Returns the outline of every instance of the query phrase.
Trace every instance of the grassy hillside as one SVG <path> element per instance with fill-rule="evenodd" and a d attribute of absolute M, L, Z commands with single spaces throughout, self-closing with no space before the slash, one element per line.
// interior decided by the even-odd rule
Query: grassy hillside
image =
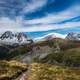
<path fill-rule="evenodd" d="M 80 48 L 72 48 L 74 49 L 69 49 L 65 51 L 61 51 L 57 53 L 54 53 L 54 51 L 50 51 L 52 52 L 44 58 L 42 59 L 37 59 L 39 58 L 34 59 L 34 61 L 43 63 L 56 64 L 60 64 L 70 66 L 78 66 L 76 67 L 80 66 Z"/>
<path fill-rule="evenodd" d="M 32 48 L 37 47 L 49 46 L 49 47 L 54 49 L 55 48 L 55 44 L 56 42 L 59 46 L 61 50 L 62 51 L 63 51 L 74 48 L 79 47 L 80 47 L 80 43 L 78 42 L 73 42 L 62 39 L 60 39 L 56 38 L 56 39 L 45 41 L 40 42 L 35 44 L 35 43 L 31 45 L 25 45 L 13 47 L 9 46 L 0 46 L 0 52 L 1 50 L 0 55 L 0 59 L 5 59 L 9 60 L 15 57 L 16 58 L 18 58 L 28 52 L 32 50 Z M 44 51 L 45 51 L 45 50 L 44 49 Z"/>
<path fill-rule="evenodd" d="M 12 80 L 12 79 L 17 77 L 23 73 L 25 70 L 26 72 L 28 68 L 29 69 L 28 72 L 30 72 L 26 74 L 27 79 L 24 80 L 80 80 L 80 42 L 76 42 L 75 44 L 75 42 L 67 41 L 63 39 L 55 39 L 53 40 L 37 43 L 32 45 L 25 45 L 14 47 L 15 48 L 9 47 L 1 47 L 0 49 L 1 53 L 0 51 L 0 56 L 1 58 L 0 59 L 5 59 L 0 61 L 0 80 Z M 29 64 L 31 65 L 27 65 L 27 61 L 26 62 L 26 64 L 25 64 L 18 62 L 18 61 L 23 61 L 21 60 L 23 59 L 28 60 L 27 56 L 29 56 L 30 59 L 33 59 L 31 63 Z M 60 49 L 60 50 L 56 52 L 55 50 L 56 48 L 57 45 Z M 39 55 L 35 57 L 36 54 L 40 54 Z M 17 61 L 16 61 L 15 61 L 11 59 L 19 60 Z M 10 61 L 6 61 L 6 59 L 8 60 Z M 35 56 L 34 57 L 34 58 L 31 57 Z M 26 54 L 28 55 L 25 55 Z"/>
<path fill-rule="evenodd" d="M 58 43 L 59 47 L 60 45 L 61 50 L 65 50 L 73 48 L 80 47 L 80 42 L 75 41 L 77 42 L 72 41 L 69 41 L 64 39 L 58 38 L 54 38 L 54 39 L 46 41 L 42 41 L 36 44 L 38 46 L 43 46 L 47 45 L 51 47 L 54 47 L 55 43 Z"/>
<path fill-rule="evenodd" d="M 28 69 L 28 65 L 26 64 L 21 63 L 16 61 L 0 61 L 0 80 L 13 80 L 11 79 L 15 78 L 20 75 L 20 74 Z"/>
<path fill-rule="evenodd" d="M 46 64 L 36 63 L 35 63 L 31 65 L 31 71 L 30 69 L 31 73 L 28 75 L 28 79 L 24 79 L 27 80 L 80 80 L 80 69 L 73 68 L 69 67 L 71 68 L 67 67 L 59 66 Z"/>
<path fill-rule="evenodd" d="M 26 73 L 24 77 L 23 74 L 20 78 L 20 80 L 22 76 L 24 79 L 25 80 L 80 80 L 80 68 L 75 68 L 63 66 L 53 65 L 48 64 L 44 63 L 33 63 L 29 65 L 20 63 L 21 62 L 11 61 L 0 61 L 0 80 L 12 80 L 19 76 L 20 75 L 25 71 L 27 71 L 27 75 Z"/>
<path fill-rule="evenodd" d="M 64 52 L 63 59 L 64 64 L 69 65 L 76 66 L 80 66 L 80 48 L 72 48 L 74 49 L 70 49 Z"/>
<path fill-rule="evenodd" d="M 14 48 L 6 46 L 0 46 L 0 59 L 3 60 L 1 59 L 6 60 L 4 59 L 9 60 L 15 57 L 23 55 L 28 52 L 32 49 L 30 45 L 22 45 L 20 46 L 14 47 Z"/>

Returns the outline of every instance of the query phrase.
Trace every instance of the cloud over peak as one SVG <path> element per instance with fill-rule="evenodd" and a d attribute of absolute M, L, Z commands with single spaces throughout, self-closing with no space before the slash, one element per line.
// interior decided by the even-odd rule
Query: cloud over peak
<path fill-rule="evenodd" d="M 67 29 L 76 27 L 80 27 L 80 1 L 78 0 L 0 0 L 0 31 L 6 30 L 10 30 L 22 32 L 33 32 L 46 31 L 50 30 L 63 29 L 67 28 Z"/>

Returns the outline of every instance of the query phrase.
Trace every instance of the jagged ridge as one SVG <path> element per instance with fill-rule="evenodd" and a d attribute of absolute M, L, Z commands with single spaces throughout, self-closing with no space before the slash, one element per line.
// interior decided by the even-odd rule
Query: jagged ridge
<path fill-rule="evenodd" d="M 22 33 L 14 33 L 10 31 L 7 31 L 3 33 L 0 37 L 0 43 L 5 44 L 10 44 L 8 45 L 17 44 L 22 44 L 31 43 L 32 41 L 32 40 L 28 38 L 26 34 Z"/>

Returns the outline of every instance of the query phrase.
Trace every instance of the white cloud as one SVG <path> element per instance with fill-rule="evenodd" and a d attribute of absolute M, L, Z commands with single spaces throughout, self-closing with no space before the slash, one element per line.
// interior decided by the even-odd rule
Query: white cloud
<path fill-rule="evenodd" d="M 23 9 L 23 13 L 27 13 L 34 12 L 36 10 L 38 10 L 42 7 L 47 3 L 47 0 L 32 0 L 32 1 L 27 3 L 25 8 Z"/>
<path fill-rule="evenodd" d="M 3 17 L 1 18 L 0 19 L 0 28 L 4 28 L 2 27 L 7 28 L 11 28 L 15 27 L 16 28 L 18 26 L 20 26 L 18 21 L 17 23 L 16 21 L 11 19 L 7 17 Z"/>
<path fill-rule="evenodd" d="M 2 32 L 3 30 L 11 30 L 11 31 L 16 31 L 16 32 L 35 32 L 35 31 L 48 31 L 48 30 L 55 30 L 55 29 L 64 29 L 64 28 L 71 28 L 71 27 L 73 28 L 74 27 L 77 26 L 77 27 L 80 27 L 80 22 L 75 22 L 75 23 L 72 23 L 72 22 L 66 24 L 61 24 L 61 25 L 56 24 L 56 25 L 46 25 L 44 26 L 44 25 L 40 25 L 40 26 L 33 26 L 33 27 L 16 27 L 16 26 L 13 26 L 11 28 L 4 28 L 4 27 L 2 29 L 1 28 L 0 29 Z M 4 29 L 2 30 L 2 29 Z M 19 25 L 18 25 L 19 26 Z"/>
<path fill-rule="evenodd" d="M 36 24 L 41 24 L 54 23 L 60 22 L 65 20 L 70 19 L 77 16 L 78 15 L 80 15 L 80 5 L 76 5 L 74 6 L 73 6 L 65 11 L 63 11 L 59 13 L 51 14 L 47 14 L 45 17 L 36 19 L 28 20 L 24 20 L 24 22 L 22 22 L 26 25 L 29 24 L 33 24 L 31 25 Z"/>
<path fill-rule="evenodd" d="M 67 9 L 66 11 L 61 12 L 57 14 L 50 14 L 52 15 L 49 14 L 45 17 L 37 19 L 29 20 L 24 20 L 22 16 L 19 16 L 15 18 L 17 19 L 13 20 L 9 18 L 5 17 L 0 18 L 0 32 L 7 30 L 15 31 L 22 32 L 29 32 L 42 31 L 46 31 L 56 29 L 61 29 L 68 28 L 73 27 L 71 28 L 76 27 L 80 27 L 80 22 L 69 22 L 62 24 L 57 24 L 58 23 L 56 22 L 64 21 L 64 20 L 72 18 L 78 16 L 76 15 L 80 15 L 80 10 L 76 9 L 77 6 L 79 9 L 80 6 L 78 5 L 79 6 L 74 5 L 76 6 L 69 8 L 71 9 Z M 38 26 L 35 24 L 40 23 L 42 24 L 40 25 L 38 25 Z M 47 24 L 49 23 L 56 23 L 56 24 Z M 27 26 L 29 24 L 33 26 Z M 37 9 L 35 8 L 31 10 Z M 42 1 L 44 0 L 40 0 Z M 23 25 L 27 25 L 25 26 Z"/>
<path fill-rule="evenodd" d="M 74 22 L 76 23 L 71 22 L 66 24 L 63 24 L 59 25 L 61 24 L 51 25 L 43 25 L 30 27 L 21 29 L 22 31 L 26 32 L 30 32 L 41 31 L 45 31 L 58 29 L 70 28 L 73 27 L 71 28 L 76 27 L 80 27 L 80 22 Z"/>
<path fill-rule="evenodd" d="M 36 26 L 38 25 L 27 27 L 23 26 L 22 21 L 23 21 L 22 18 L 16 18 L 16 20 L 15 21 L 8 19 L 10 18 L 5 18 L 5 17 L 1 19 L 0 20 L 0 32 L 8 30 L 19 32 L 30 32 L 41 31 L 45 31 L 59 29 L 69 28 L 73 27 L 71 28 L 76 27 L 80 27 L 80 22 L 70 22 L 63 24 L 52 24 L 46 25 L 42 25 Z"/>
<path fill-rule="evenodd" d="M 18 28 L 22 27 L 20 20 L 20 19 L 13 20 L 7 17 L 1 17 L 0 20 L 0 32 L 2 32 L 8 30 L 16 30 Z M 18 20 L 19 20 L 19 21 L 18 22 Z"/>

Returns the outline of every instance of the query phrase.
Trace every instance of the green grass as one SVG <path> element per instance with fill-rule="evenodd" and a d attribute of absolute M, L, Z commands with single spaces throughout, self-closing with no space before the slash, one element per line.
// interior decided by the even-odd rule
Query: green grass
<path fill-rule="evenodd" d="M 63 59 L 64 63 L 68 65 L 79 66 L 80 66 L 80 48 L 73 48 L 75 49 L 70 49 L 64 52 Z"/>
<path fill-rule="evenodd" d="M 59 66 L 46 64 L 37 63 L 33 63 L 31 66 L 31 71 L 30 69 L 31 72 L 28 77 L 30 78 L 26 79 L 27 80 L 80 80 L 80 69 L 68 67 Z"/>
<path fill-rule="evenodd" d="M 18 76 L 23 72 L 27 70 L 28 66 L 29 65 L 25 64 L 15 61 L 0 61 L 0 80 L 11 80 L 12 78 L 16 78 Z"/>
<path fill-rule="evenodd" d="M 0 55 L 0 59 L 3 60 L 1 59 L 5 60 L 3 59 L 9 60 L 15 57 L 16 57 L 20 58 L 17 56 L 23 55 L 31 50 L 31 46 L 29 45 L 21 45 L 19 46 L 18 46 L 14 48 L 9 48 L 8 50 L 8 46 L 4 47 L 0 47 L 0 52 L 1 50 Z"/>
<path fill-rule="evenodd" d="M 78 67 L 80 66 L 80 48 L 71 48 L 73 49 L 64 50 L 66 51 L 61 51 L 57 53 L 54 53 L 54 51 L 50 51 L 52 52 L 44 58 L 42 59 L 35 58 L 34 61 L 35 62 L 46 63 L 55 64 L 57 61 L 57 63 L 69 66 Z"/>

